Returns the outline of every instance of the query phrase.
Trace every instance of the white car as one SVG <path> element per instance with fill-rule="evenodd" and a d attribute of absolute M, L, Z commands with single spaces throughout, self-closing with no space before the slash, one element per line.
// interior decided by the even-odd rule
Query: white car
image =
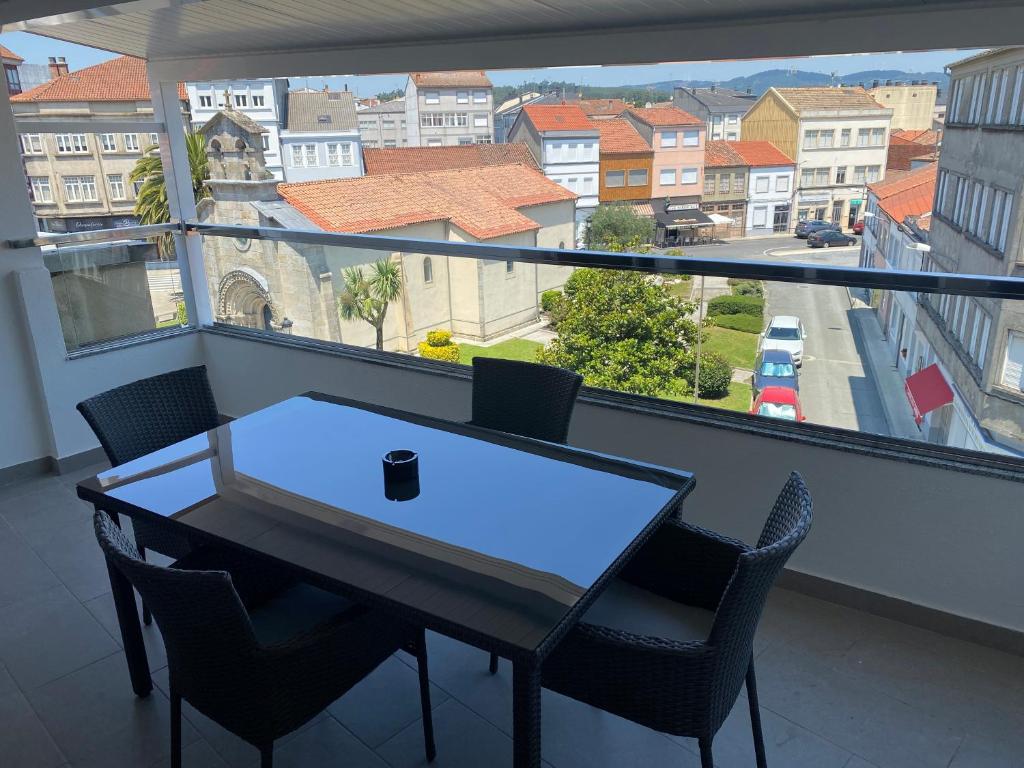
<path fill-rule="evenodd" d="M 782 350 L 790 353 L 796 366 L 800 367 L 802 364 L 804 340 L 808 337 L 800 319 L 795 316 L 776 316 L 772 318 L 762 336 L 761 343 L 761 350 Z"/>

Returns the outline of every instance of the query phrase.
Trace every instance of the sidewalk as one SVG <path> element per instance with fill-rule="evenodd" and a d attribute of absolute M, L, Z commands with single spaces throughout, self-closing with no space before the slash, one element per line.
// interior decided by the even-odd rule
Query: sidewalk
<path fill-rule="evenodd" d="M 875 312 L 860 296 L 860 289 L 850 289 L 851 325 L 855 327 L 859 343 L 863 350 L 862 361 L 876 388 L 891 436 L 920 441 L 923 435 L 915 422 L 904 388 L 904 377 L 890 360 L 892 355 L 888 345 L 881 332 Z"/>

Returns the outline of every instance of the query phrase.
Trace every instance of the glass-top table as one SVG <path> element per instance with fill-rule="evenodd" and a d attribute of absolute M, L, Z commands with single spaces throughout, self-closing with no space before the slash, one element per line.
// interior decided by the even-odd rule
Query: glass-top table
<path fill-rule="evenodd" d="M 691 474 L 311 392 L 282 402 L 80 482 L 78 496 L 107 511 L 162 522 L 171 530 L 217 541 L 294 570 L 311 581 L 360 601 L 378 604 L 427 627 L 512 659 L 516 681 L 539 693 L 539 665 L 644 540 L 679 506 L 695 484 Z M 151 685 L 133 600 L 118 611 L 136 692 L 145 695 Z M 418 471 L 415 481 L 386 482 L 382 456 L 398 449 L 417 453 Z M 529 749 L 519 743 L 532 728 L 517 728 L 516 765 L 535 765 Z M 126 591 L 111 573 L 115 596 Z"/>

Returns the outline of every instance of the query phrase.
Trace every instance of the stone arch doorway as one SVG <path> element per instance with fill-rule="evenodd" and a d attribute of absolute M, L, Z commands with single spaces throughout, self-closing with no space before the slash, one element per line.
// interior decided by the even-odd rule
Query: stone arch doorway
<path fill-rule="evenodd" d="M 272 300 L 266 279 L 256 271 L 248 268 L 242 268 L 228 273 L 221 281 L 218 291 L 218 306 L 217 317 L 218 321 L 234 325 L 270 331 L 281 325 L 277 309 Z"/>

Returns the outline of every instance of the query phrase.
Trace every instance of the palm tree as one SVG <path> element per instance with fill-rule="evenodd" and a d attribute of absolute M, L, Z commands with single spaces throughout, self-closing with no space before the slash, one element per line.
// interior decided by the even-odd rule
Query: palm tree
<path fill-rule="evenodd" d="M 130 182 L 143 182 L 137 195 L 134 211 L 143 225 L 170 222 L 170 212 L 161 156 L 156 145 L 148 146 L 129 175 Z M 210 177 L 204 136 L 196 133 L 187 133 L 186 138 L 186 148 L 190 169 L 194 198 L 197 203 L 207 193 L 206 180 Z M 160 238 L 158 245 L 162 253 L 169 253 L 172 243 L 171 234 L 167 233 Z"/>
<path fill-rule="evenodd" d="M 402 294 L 402 275 L 400 265 L 385 258 L 371 264 L 369 277 L 365 276 L 361 266 L 346 268 L 343 273 L 344 291 L 338 298 L 338 305 L 341 316 L 346 320 L 361 319 L 374 327 L 376 332 L 376 350 L 383 351 L 383 328 L 389 305 Z"/>

